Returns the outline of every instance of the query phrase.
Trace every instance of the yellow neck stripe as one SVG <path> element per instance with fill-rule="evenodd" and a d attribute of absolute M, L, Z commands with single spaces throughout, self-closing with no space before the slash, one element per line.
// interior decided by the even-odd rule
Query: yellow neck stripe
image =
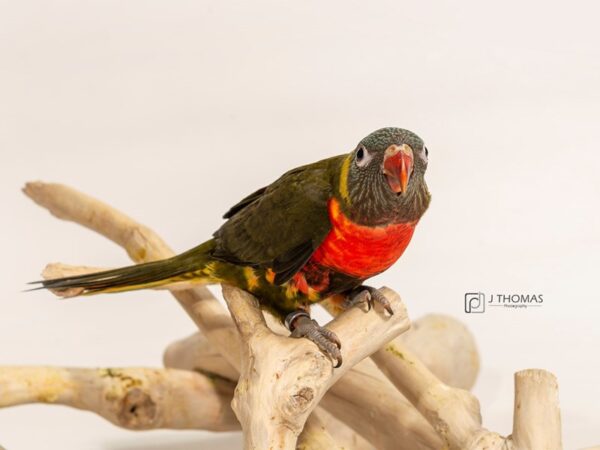
<path fill-rule="evenodd" d="M 350 203 L 350 200 L 348 188 L 348 177 L 350 165 L 352 158 L 350 154 L 343 162 L 342 164 L 339 183 L 339 192 L 343 200 Z"/>

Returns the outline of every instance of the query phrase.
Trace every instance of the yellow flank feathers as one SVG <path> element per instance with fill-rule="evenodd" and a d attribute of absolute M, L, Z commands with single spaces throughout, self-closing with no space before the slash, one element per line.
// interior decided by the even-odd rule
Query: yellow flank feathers
<path fill-rule="evenodd" d="M 247 286 L 248 290 L 252 291 L 258 287 L 259 282 L 259 278 L 252 267 L 244 267 L 243 271 Z"/>
<path fill-rule="evenodd" d="M 288 282 L 286 284 L 285 294 L 288 300 L 292 300 L 295 299 L 298 291 L 297 287 L 294 283 Z"/>
<path fill-rule="evenodd" d="M 313 302 L 317 302 L 321 300 L 319 292 L 309 286 L 308 291 L 308 297 L 309 301 Z"/>
<path fill-rule="evenodd" d="M 348 176 L 351 160 L 351 155 L 349 155 L 342 164 L 340 176 L 339 187 L 339 192 L 343 200 L 349 203 L 350 201 L 349 193 L 348 188 Z"/>

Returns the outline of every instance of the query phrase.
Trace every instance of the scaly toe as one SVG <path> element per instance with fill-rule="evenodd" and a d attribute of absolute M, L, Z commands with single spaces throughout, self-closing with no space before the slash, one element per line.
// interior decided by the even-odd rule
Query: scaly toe
<path fill-rule="evenodd" d="M 330 341 L 337 346 L 338 350 L 339 348 L 340 350 L 342 345 L 341 342 L 335 333 L 328 329 L 324 327 L 319 327 L 319 329 L 323 335 L 325 337 Z"/>
<path fill-rule="evenodd" d="M 354 306 L 359 305 L 366 304 L 367 308 L 367 311 L 370 311 L 372 304 L 372 297 L 370 291 L 365 289 L 356 290 L 351 292 L 347 297 L 343 305 L 344 309 L 348 309 Z"/>
<path fill-rule="evenodd" d="M 315 343 L 321 351 L 337 363 L 333 366 L 336 368 L 340 367 L 342 363 L 342 358 L 340 350 L 341 346 L 341 343 L 338 337 L 332 331 L 318 325 L 317 321 L 311 320 L 309 317 L 301 316 L 294 321 L 294 328 L 291 333 L 291 337 L 298 338 L 304 337 Z"/>
<path fill-rule="evenodd" d="M 394 314 L 393 310 L 389 301 L 385 295 L 381 293 L 378 289 L 368 286 L 361 285 L 351 291 L 343 305 L 345 308 L 349 308 L 358 304 L 366 303 L 368 307 L 367 311 L 370 311 L 375 302 L 379 303 L 390 315 Z"/>
<path fill-rule="evenodd" d="M 373 301 L 379 303 L 390 315 L 394 315 L 394 312 L 389 301 L 386 296 L 376 289 L 371 290 L 371 297 Z"/>

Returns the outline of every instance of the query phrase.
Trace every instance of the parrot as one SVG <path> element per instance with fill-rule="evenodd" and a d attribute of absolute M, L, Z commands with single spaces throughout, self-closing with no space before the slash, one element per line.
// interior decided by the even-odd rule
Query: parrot
<path fill-rule="evenodd" d="M 416 226 L 430 204 L 431 196 L 424 178 L 428 163 L 428 150 L 420 137 L 405 128 L 388 127 L 377 130 L 362 139 L 351 152 L 292 169 L 270 184 L 246 196 L 223 215 L 225 221 L 209 240 L 171 258 L 88 274 L 38 281 L 38 288 L 55 290 L 79 288 L 79 295 L 111 293 L 166 286 L 176 283 L 228 284 L 254 294 L 262 308 L 271 312 L 285 324 L 294 338 L 309 338 L 339 367 L 341 363 L 341 343 L 335 334 L 310 318 L 310 306 L 332 296 L 342 296 L 346 307 L 366 303 L 370 309 L 374 302 L 380 303 L 389 314 L 393 314 L 388 300 L 379 290 L 364 284 L 366 280 L 386 270 L 400 258 L 411 240 Z"/>

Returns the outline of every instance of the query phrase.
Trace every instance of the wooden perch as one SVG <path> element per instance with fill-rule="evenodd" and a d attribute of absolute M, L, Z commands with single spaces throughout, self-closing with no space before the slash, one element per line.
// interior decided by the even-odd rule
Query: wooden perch
<path fill-rule="evenodd" d="M 442 442 L 431 426 L 409 402 L 396 389 L 365 361 L 348 373 L 339 381 L 331 387 L 320 403 L 324 408 L 338 419 L 354 429 L 377 449 L 402 450 L 436 450 L 442 448 Z"/>
<path fill-rule="evenodd" d="M 528 370 L 515 374 L 514 435 L 506 438 L 482 428 L 478 400 L 465 390 L 472 386 L 478 370 L 478 358 L 472 337 L 461 325 L 453 324 L 446 329 L 418 328 L 402 337 L 397 337 L 407 326 L 406 312 L 391 291 L 385 292 L 395 304 L 396 315 L 388 317 L 379 310 L 368 312 L 355 308 L 337 317 L 329 326 L 342 340 L 343 367 L 334 371 L 329 360 L 310 341 L 280 336 L 267 326 L 254 298 L 245 292 L 225 287 L 224 295 L 235 321 L 204 286 L 169 288 L 202 332 L 185 344 L 194 351 L 174 352 L 172 347 L 165 355 L 166 365 L 172 357 L 184 369 L 193 364 L 201 373 L 174 371 L 194 378 L 187 381 L 200 384 L 217 376 L 232 381 L 239 379 L 232 406 L 244 427 L 246 448 L 292 449 L 306 421 L 299 445 L 305 448 L 336 448 L 340 436 L 357 448 L 371 445 L 378 449 L 412 450 L 451 449 L 557 450 L 561 448 L 557 385 L 553 375 L 540 370 Z M 57 217 L 75 222 L 100 233 L 123 247 L 134 261 L 143 262 L 170 257 L 175 254 L 155 233 L 105 204 L 65 186 L 38 182 L 26 184 L 25 193 Z M 212 409 L 192 394 L 181 404 L 194 410 L 188 418 L 165 415 L 173 424 L 157 413 L 155 422 L 146 419 L 132 425 L 127 420 L 120 422 L 107 412 L 105 417 L 122 426 L 149 428 L 157 426 L 177 427 L 186 421 L 208 429 L 235 422 L 229 409 L 217 420 L 204 418 L 198 413 Z M 11 372 L 8 367 L 5 377 L 0 377 L 0 390 L 8 388 L 8 392 L 27 392 L 27 385 L 33 393 L 6 397 L 14 400 L 6 405 L 47 399 L 34 393 L 52 390 L 52 383 L 29 372 Z M 153 402 L 165 409 L 159 386 L 182 385 L 174 399 L 194 391 L 192 387 L 184 388 L 186 376 L 173 375 L 174 379 L 136 373 Z M 90 398 L 99 398 L 116 380 L 94 381 L 92 369 L 76 369 L 90 374 Z M 339 426 L 338 420 L 357 431 L 369 444 L 342 426 L 323 431 L 325 412 L 315 408 L 322 397 L 321 405 L 336 417 L 328 422 Z M 83 403 L 84 395 L 65 394 L 64 398 L 79 398 L 66 404 L 96 411 L 104 416 L 101 401 Z M 45 270 L 47 275 L 93 269 L 51 265 Z M 135 390 L 133 411 L 144 410 L 143 397 Z M 227 401 L 232 392 L 215 392 L 215 401 Z M 79 379 L 68 369 L 43 369 L 68 372 L 59 379 Z M 446 352 L 440 355 L 440 346 L 426 344 L 445 339 Z M 370 361 L 360 361 L 371 353 L 378 368 Z M 119 410 L 117 401 L 109 412 Z"/>
<path fill-rule="evenodd" d="M 479 371 L 479 358 L 474 337 L 463 324 L 450 316 L 439 314 L 429 314 L 412 322 L 410 329 L 403 333 L 397 338 L 411 351 L 442 381 L 450 386 L 468 389 L 472 387 Z M 175 341 L 168 346 L 164 353 L 164 365 L 168 367 L 191 370 L 210 372 L 232 380 L 237 380 L 238 373 L 210 343 L 201 332 L 196 332 L 188 337 Z M 350 371 L 361 370 L 369 363 L 365 360 Z M 371 364 L 370 376 L 375 376 L 380 372 L 372 370 Z M 267 322 L 272 331 L 273 326 Z"/>
<path fill-rule="evenodd" d="M 512 440 L 515 449 L 533 449 L 558 450 L 562 448 L 561 427 L 561 421 L 558 396 L 558 384 L 555 376 L 549 372 L 537 369 L 529 369 L 515 373 L 515 391 L 514 418 Z"/>
<path fill-rule="evenodd" d="M 325 427 L 321 419 L 316 415 L 312 415 L 306 423 L 295 447 L 298 450 L 344 450 L 344 447 L 340 443 L 335 440 Z"/>
<path fill-rule="evenodd" d="M 234 384 L 188 371 L 173 369 L 148 369 L 144 368 L 104 369 L 59 368 L 49 367 L 1 367 L 0 372 L 0 407 L 4 407 L 32 403 L 60 404 L 93 412 L 121 427 L 136 430 L 163 428 L 176 429 L 198 429 L 218 431 L 237 430 L 240 426 L 230 406 Z"/>
<path fill-rule="evenodd" d="M 340 421 L 322 408 L 317 408 L 309 417 L 303 431 L 300 435 L 297 448 L 299 450 L 377 450 L 374 446 Z M 324 432 L 328 433 L 333 442 L 328 442 L 326 437 L 323 436 Z"/>
<path fill-rule="evenodd" d="M 410 331 L 399 336 L 396 341 L 400 343 L 407 349 L 417 356 L 420 361 L 439 379 L 450 386 L 468 390 L 472 388 L 479 372 L 479 355 L 474 337 L 464 324 L 450 316 L 439 314 L 429 314 L 412 322 Z"/>
<path fill-rule="evenodd" d="M 27 196 L 59 218 L 72 221 L 101 234 L 124 248 L 135 262 L 144 262 L 173 256 L 173 251 L 154 232 L 104 203 L 64 185 L 38 182 L 28 183 L 23 190 Z M 240 361 L 240 347 L 239 336 L 229 315 L 205 286 L 197 286 L 191 289 L 172 291 L 172 293 L 201 330 L 213 347 L 218 350 L 232 367 L 239 369 Z M 44 274 L 55 276 L 55 269 L 60 266 L 49 265 Z"/>
<path fill-rule="evenodd" d="M 59 218 L 72 221 L 101 234 L 126 249 L 127 253 L 138 263 L 172 256 L 173 252 L 154 232 L 104 203 L 64 185 L 36 182 L 27 184 L 24 190 L 25 194 Z M 188 290 L 178 290 L 172 292 L 209 341 L 212 347 L 218 350 L 232 367 L 239 371 L 241 349 L 238 334 L 230 316 L 208 289 L 201 285 Z M 378 410 L 381 406 L 381 401 L 366 390 L 363 397 L 349 399 L 367 410 Z M 415 410 L 408 417 L 410 423 L 421 421 L 421 425 L 431 437 L 430 441 L 438 442 L 434 432 Z M 377 436 L 369 422 L 362 419 L 355 422 L 356 428 L 360 429 L 363 436 Z M 51 265 L 45 270 L 45 275 L 59 276 L 60 265 Z M 336 390 L 354 396 L 352 391 L 336 384 Z M 390 439 L 386 442 L 391 445 L 397 445 L 397 439 Z M 396 407 L 390 405 L 391 411 L 397 412 Z M 403 416 L 392 415 L 400 421 Z M 69 268 L 70 272 L 83 269 Z"/>
<path fill-rule="evenodd" d="M 236 382 L 240 374 L 234 367 L 230 365 L 224 357 L 215 349 L 201 332 L 197 332 L 184 339 L 176 341 L 169 345 L 165 351 L 163 357 L 163 362 L 166 367 L 212 373 Z"/>
<path fill-rule="evenodd" d="M 363 361 L 357 370 L 352 370 L 334 384 L 322 402 L 323 406 L 348 426 L 354 429 L 363 437 L 380 449 L 437 449 L 443 444 L 431 426 L 415 409 L 385 378 L 373 365 Z M 436 333 L 441 344 L 438 350 L 440 362 L 448 358 L 445 354 L 454 350 L 452 343 L 463 343 L 465 347 L 474 350 L 474 344 L 469 333 L 449 318 L 444 321 L 435 318 L 420 322 L 413 332 L 426 338 Z M 216 361 L 213 354 L 212 365 L 207 365 L 206 361 L 199 362 L 192 368 L 203 373 L 219 375 L 236 381 L 238 370 L 223 359 Z M 76 274 L 88 272 L 91 268 L 51 264 L 44 270 L 44 276 L 58 277 L 65 273 Z M 192 341 L 195 351 L 205 354 L 211 351 L 211 345 L 206 338 L 197 338 Z M 463 340 L 449 339 L 441 330 L 453 332 L 457 329 L 463 331 Z M 280 324 L 270 321 L 272 326 L 280 333 L 284 332 Z M 190 368 L 179 361 L 172 367 Z M 364 420 L 364 411 L 369 411 L 370 421 Z M 467 383 L 475 377 L 472 372 L 463 383 Z M 472 369 L 476 374 L 477 366 L 471 365 Z M 418 340 L 410 339 L 417 345 Z M 443 368 L 445 364 L 437 365 Z M 303 341 L 293 340 L 294 343 Z M 385 427 L 378 425 L 385 423 Z"/>
<path fill-rule="evenodd" d="M 392 342 L 371 357 L 382 371 L 431 424 L 450 450 L 562 450 L 560 417 L 558 405 L 557 384 L 554 376 L 546 371 L 532 369 L 520 372 L 515 375 L 515 419 L 513 436 L 503 437 L 482 427 L 479 403 L 475 397 L 467 391 L 449 386 L 442 382 L 406 348 L 397 342 Z"/>
<path fill-rule="evenodd" d="M 395 342 L 387 345 L 372 356 L 373 360 L 382 371 L 431 424 L 450 449 L 464 449 L 469 448 L 469 437 L 480 427 L 481 421 L 478 402 L 470 393 L 464 390 L 449 387 L 432 374 L 424 365 L 399 343 Z"/>
<path fill-rule="evenodd" d="M 232 405 L 242 425 L 246 449 L 293 449 L 306 420 L 328 388 L 350 368 L 375 351 L 386 342 L 408 329 L 409 323 L 405 309 L 397 295 L 388 289 L 383 290 L 395 312 L 390 318 L 379 308 L 369 314 L 358 308 L 354 308 L 341 315 L 327 326 L 344 342 L 341 350 L 345 364 L 334 370 L 330 360 L 310 341 L 279 336 L 268 329 L 255 297 L 238 289 L 224 286 L 224 294 L 243 341 L 241 374 Z"/>
<path fill-rule="evenodd" d="M 37 182 L 29 182 L 22 191 L 36 203 L 58 218 L 76 223 L 102 235 L 124 248 L 133 261 L 140 263 L 171 257 L 176 253 L 153 231 L 99 200 L 61 184 Z M 237 333 L 228 313 L 205 286 L 196 286 L 192 289 L 171 291 L 184 309 L 209 340 L 213 346 L 233 364 L 239 364 L 240 351 Z"/>
<path fill-rule="evenodd" d="M 381 373 L 363 361 L 358 371 L 352 370 L 332 387 L 322 404 L 328 410 L 378 448 L 385 449 L 437 449 L 442 443 L 432 428 L 410 404 L 386 381 Z M 233 380 L 238 380 L 238 369 L 234 368 L 224 358 L 216 359 L 210 343 L 201 335 L 191 339 L 191 345 L 198 358 L 213 353 L 208 361 L 197 359 L 198 363 L 190 367 L 178 360 L 172 367 L 197 370 L 210 376 L 217 375 Z M 440 361 L 443 354 L 452 349 L 444 344 L 460 341 L 446 339 L 445 335 L 439 333 L 440 329 L 454 330 L 458 326 L 448 317 L 444 323 L 439 320 L 427 320 L 419 324 L 415 331 L 424 336 L 428 336 L 436 328 L 442 345 L 439 351 Z M 94 268 L 70 266 L 56 263 L 47 266 L 42 275 L 49 277 L 59 277 L 65 274 L 80 274 L 90 272 Z M 375 421 L 388 424 L 385 428 L 374 426 L 372 421 L 364 421 L 364 411 L 369 411 L 371 416 Z M 279 332 L 289 334 L 279 323 L 270 320 L 272 328 Z M 464 329 L 463 344 L 474 350 L 474 345 L 469 345 L 470 335 Z M 398 440 L 399 435 L 402 442 L 399 447 Z M 293 340 L 293 344 L 304 340 Z M 475 374 L 469 374 L 469 378 L 473 378 Z M 187 354 L 182 358 L 190 358 Z"/>
<path fill-rule="evenodd" d="M 373 363 L 365 360 L 353 368 L 329 389 L 320 404 L 350 427 L 354 429 L 378 449 L 437 449 L 443 445 L 431 426 L 376 368 Z M 445 383 L 455 387 L 470 388 L 475 380 L 479 366 L 474 338 L 464 325 L 449 316 L 430 314 L 413 322 L 411 328 L 397 338 L 427 363 L 428 368 Z M 215 350 L 201 333 L 196 333 L 172 344 L 165 350 L 164 359 L 166 367 L 213 372 L 233 380 L 237 378 L 237 374 Z M 367 411 L 371 420 L 364 420 Z"/>
<path fill-rule="evenodd" d="M 384 449 L 420 450 L 441 448 L 443 443 L 432 427 L 401 393 L 396 390 L 385 378 L 377 368 L 368 361 L 364 361 L 331 388 L 328 395 L 323 398 L 321 405 L 343 422 L 351 426 L 377 448 Z M 365 415 L 367 411 L 370 419 L 366 422 Z"/>

